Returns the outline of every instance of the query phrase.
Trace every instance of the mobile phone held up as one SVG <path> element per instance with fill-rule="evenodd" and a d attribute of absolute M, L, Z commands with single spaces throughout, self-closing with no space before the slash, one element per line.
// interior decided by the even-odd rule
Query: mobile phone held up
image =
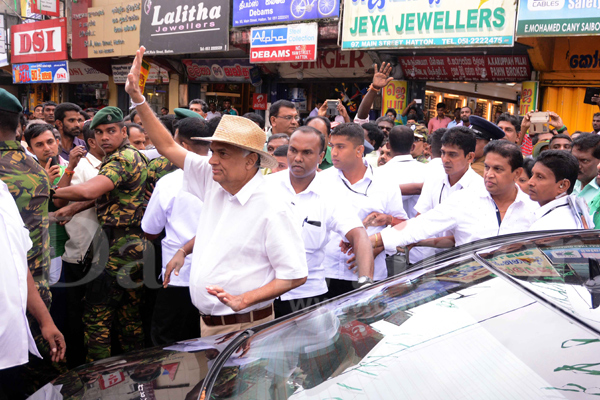
<path fill-rule="evenodd" d="M 56 156 L 54 156 L 50 157 L 51 161 L 51 162 L 50 166 L 53 167 L 51 166 L 59 165 L 59 159 L 57 154 Z"/>
<path fill-rule="evenodd" d="M 339 113 L 337 109 L 338 103 L 339 105 L 339 100 L 333 99 L 328 99 L 326 100 L 327 104 L 327 115 L 335 116 L 339 115 Z"/>

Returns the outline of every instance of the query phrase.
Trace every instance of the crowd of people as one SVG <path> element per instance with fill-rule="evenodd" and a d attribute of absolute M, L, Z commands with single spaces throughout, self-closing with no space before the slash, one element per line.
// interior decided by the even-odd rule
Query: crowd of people
<path fill-rule="evenodd" d="M 230 103 L 221 116 L 202 99 L 191 100 L 188 108 L 162 111 L 158 117 L 145 100 L 138 85 L 143 48 L 138 51 L 125 87 L 133 106 L 128 116 L 115 106 L 85 111 L 73 103 L 47 103 L 35 109 L 35 118 L 27 121 L 17 98 L 0 89 L 0 246 L 7 260 L 2 271 L 0 349 L 0 398 L 23 398 L 68 369 L 124 352 L 249 328 L 386 278 L 393 272 L 388 261 L 401 250 L 411 264 L 449 247 L 500 235 L 528 231 L 593 228 L 600 220 L 600 121 L 594 131 L 569 134 L 559 115 L 550 112 L 551 131 L 535 134 L 531 128 L 531 113 L 522 118 L 504 113 L 493 123 L 474 115 L 467 106 L 454 111 L 454 120 L 447 117 L 444 103 L 439 103 L 437 116 L 426 124 L 415 102 L 410 103 L 398 119 L 393 109 L 372 123 L 368 117 L 374 101 L 390 81 L 391 65 L 376 66 L 371 85 L 352 120 L 340 103 L 337 118 L 330 120 L 326 101 L 302 122 L 294 103 L 282 99 L 270 105 L 268 130 L 262 117 L 254 112 L 239 117 Z"/>

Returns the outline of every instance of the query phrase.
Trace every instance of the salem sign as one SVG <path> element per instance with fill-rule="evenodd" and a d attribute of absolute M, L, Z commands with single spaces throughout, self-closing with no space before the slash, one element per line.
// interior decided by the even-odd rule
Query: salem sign
<path fill-rule="evenodd" d="M 11 61 L 13 64 L 50 61 L 67 60 L 66 39 L 66 18 L 59 18 L 33 23 L 14 25 L 11 28 L 12 40 L 12 49 L 13 49 Z"/>

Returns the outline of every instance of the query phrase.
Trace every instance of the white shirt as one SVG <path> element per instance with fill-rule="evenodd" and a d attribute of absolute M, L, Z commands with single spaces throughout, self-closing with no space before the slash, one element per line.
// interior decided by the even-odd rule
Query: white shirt
<path fill-rule="evenodd" d="M 99 226 L 96 210 L 92 207 L 74 215 L 72 219 L 64 226 L 70 238 L 65 244 L 65 250 L 62 256 L 63 260 L 70 263 L 79 263 L 83 260 L 95 234 L 98 230 Z M 71 181 L 72 186 L 85 182 L 97 176 L 99 167 L 102 162 L 88 152 L 86 157 L 82 158 L 74 170 L 74 174 Z"/>
<path fill-rule="evenodd" d="M 426 180 L 423 186 L 420 197 L 414 209 L 419 213 L 423 214 L 432 209 L 441 203 L 453 193 L 466 188 L 475 187 L 483 187 L 484 183 L 483 178 L 479 175 L 469 166 L 468 170 L 454 186 L 451 186 L 448 179 L 448 175 L 444 173 Z"/>
<path fill-rule="evenodd" d="M 575 217 L 571 208 L 568 203 L 567 196 L 563 196 L 563 197 L 556 199 L 537 209 L 534 214 L 535 218 L 535 222 L 530 226 L 529 231 L 557 230 L 562 229 L 581 229 L 582 227 L 580 222 Z"/>
<path fill-rule="evenodd" d="M 292 280 L 307 277 L 308 273 L 304 248 L 300 231 L 295 221 L 291 205 L 278 199 L 268 188 L 260 171 L 236 194 L 232 195 L 213 180 L 212 168 L 207 158 L 189 152 L 185 158 L 183 188 L 204 202 L 198 225 L 190 275 L 190 292 L 193 303 L 204 315 L 232 315 L 234 311 L 206 291 L 206 286 L 217 285 L 234 296 L 260 288 L 275 279 Z M 269 306 L 273 300 L 269 300 L 240 311 L 244 313 Z"/>
<path fill-rule="evenodd" d="M 361 221 L 373 212 L 385 213 L 399 219 L 408 219 L 403 207 L 402 196 L 399 186 L 391 184 L 373 174 L 373 169 L 365 163 L 367 167 L 364 177 L 354 184 L 350 184 L 341 171 L 336 168 L 330 168 L 320 173 L 323 179 L 322 183 L 327 189 L 332 191 L 331 195 L 335 197 L 338 203 L 345 203 L 352 207 Z M 343 238 L 339 235 L 332 232 L 326 250 L 326 254 L 324 262 L 326 277 L 331 278 L 351 281 L 355 281 L 359 278 L 353 271 L 349 270 L 346 262 L 352 257 L 340 252 L 339 243 Z M 375 259 L 374 280 L 381 280 L 387 278 L 387 269 L 385 261 L 385 255 L 382 251 Z M 381 231 L 384 227 L 367 227 L 367 234 L 372 235 Z"/>
<path fill-rule="evenodd" d="M 518 192 L 515 200 L 508 208 L 500 225 L 498 220 L 497 207 L 488 191 L 482 186 L 459 191 L 453 194 L 441 204 L 424 214 L 407 222 L 407 226 L 401 232 L 391 227 L 383 230 L 381 234 L 386 250 L 395 250 L 396 246 L 404 246 L 424 240 L 435 236 L 442 232 L 449 231 L 454 235 L 456 246 L 494 236 L 527 231 L 535 219 L 534 212 L 539 206 L 517 187 Z"/>
<path fill-rule="evenodd" d="M 432 179 L 436 179 L 441 176 L 446 174 L 443 167 L 443 163 L 441 157 L 433 158 L 425 165 L 427 167 L 426 172 L 425 181 Z"/>
<path fill-rule="evenodd" d="M 183 170 L 179 169 L 159 179 L 157 183 L 149 202 L 141 224 L 142 230 L 147 233 L 155 235 L 161 233 L 165 228 L 165 237 L 162 241 L 162 274 L 163 280 L 167 264 L 174 257 L 176 252 L 194 237 L 198 229 L 198 223 L 203 203 L 195 196 L 182 190 L 184 174 Z M 189 279 L 192 255 L 185 257 L 184 264 L 180 270 L 179 275 L 171 274 L 169 286 L 189 286 Z"/>
<path fill-rule="evenodd" d="M 394 157 L 383 166 L 375 170 L 375 176 L 381 178 L 390 185 L 397 185 L 413 183 L 423 183 L 428 168 L 428 164 L 420 163 L 409 154 Z M 419 199 L 419 195 L 411 195 L 407 196 L 403 195 L 403 207 L 409 218 L 414 218 L 417 212 L 413 209 Z"/>
<path fill-rule="evenodd" d="M 145 155 L 150 161 L 157 158 L 161 157 L 161 155 L 158 151 L 158 150 L 154 148 L 155 149 L 143 150 L 139 150 L 140 153 Z"/>
<path fill-rule="evenodd" d="M 273 185 L 273 195 L 287 203 L 291 204 L 295 214 L 295 220 L 302 233 L 308 268 L 308 278 L 305 284 L 281 296 L 284 301 L 316 296 L 326 293 L 328 289 L 325 279 L 325 272 L 323 262 L 330 232 L 334 232 L 338 235 L 343 237 L 354 228 L 363 227 L 362 222 L 354 211 L 343 204 L 339 204 L 334 197 L 321 187 L 322 179 L 321 174 L 318 174 L 304 191 L 296 193 L 291 183 L 289 171 L 285 170 L 266 176 L 267 182 Z"/>
<path fill-rule="evenodd" d="M 213 113 L 212 111 L 208 111 L 207 114 L 206 119 L 207 121 L 215 117 L 220 116 L 221 116 L 221 113 L 217 111 Z"/>
<path fill-rule="evenodd" d="M 0 180 L 0 251 L 3 256 L 0 274 L 0 370 L 28 363 L 28 351 L 41 358 L 32 336 L 26 315 L 27 299 L 27 279 L 28 275 L 27 252 L 32 246 L 28 231 L 25 226 L 15 202 L 5 183 Z"/>

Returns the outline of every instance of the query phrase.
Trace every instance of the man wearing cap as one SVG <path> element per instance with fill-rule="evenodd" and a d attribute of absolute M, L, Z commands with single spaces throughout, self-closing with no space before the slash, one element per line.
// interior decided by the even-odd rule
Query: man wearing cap
<path fill-rule="evenodd" d="M 115 107 L 105 107 L 94 116 L 90 128 L 95 131 L 95 139 L 106 154 L 96 177 L 78 185 L 57 189 L 54 196 L 59 199 L 74 201 L 96 200 L 96 208 L 99 222 L 108 243 L 109 251 L 107 264 L 87 289 L 84 302 L 85 340 L 88 348 L 87 361 L 90 362 L 109 357 L 111 353 L 111 330 L 115 317 L 119 319 L 121 346 L 125 352 L 143 348 L 142 324 L 140 315 L 143 254 L 146 248 L 146 241 L 140 226 L 144 210 L 147 169 L 147 162 L 142 154 L 128 144 L 126 127 L 123 122 L 123 115 L 120 109 Z"/>
<path fill-rule="evenodd" d="M 16 203 L 22 220 L 29 233 L 31 247 L 27 252 L 27 264 L 37 290 L 45 306 L 49 309 L 51 304 L 51 296 L 49 288 L 50 247 L 48 208 L 50 192 L 50 185 L 48 175 L 35 159 L 25 154 L 20 142 L 16 141 L 16 132 L 22 107 L 18 100 L 11 94 L 4 89 L 0 89 L 0 179 L 6 184 L 11 195 Z M 50 363 L 51 348 L 43 338 L 48 337 L 48 326 L 41 326 L 31 313 L 27 313 L 28 321 L 37 346 L 44 359 L 43 361 L 32 357 L 26 374 L 29 384 L 43 384 L 42 380 L 51 379 L 65 370 L 64 366 Z"/>
<path fill-rule="evenodd" d="M 492 140 L 498 140 L 504 138 L 505 134 L 504 131 L 494 124 L 481 117 L 472 114 L 469 118 L 470 125 L 469 128 L 474 132 L 477 139 L 476 149 L 474 155 L 474 160 L 471 166 L 476 173 L 483 177 L 484 173 L 484 159 L 485 161 L 484 150 L 485 146 Z"/>
<path fill-rule="evenodd" d="M 429 161 L 424 153 L 427 145 L 427 137 L 428 133 L 427 129 L 424 125 L 418 124 L 420 125 L 415 125 L 414 134 L 414 145 L 411 151 L 411 156 L 416 160 L 422 163 L 428 163 Z"/>
<path fill-rule="evenodd" d="M 162 156 L 152 159 L 148 164 L 147 188 L 151 193 L 157 181 L 168 174 L 178 169 L 179 168 L 165 157 L 161 155 Z M 178 122 L 186 118 L 205 119 L 198 113 L 189 109 L 177 108 L 173 110 Z M 177 142 L 181 145 L 183 143 Z"/>
<path fill-rule="evenodd" d="M 126 84 L 126 89 L 158 150 L 176 165 L 184 170 L 183 189 L 204 201 L 194 245 L 190 276 L 190 292 L 193 303 L 201 312 L 201 335 L 207 336 L 249 328 L 273 319 L 273 299 L 305 283 L 308 272 L 302 238 L 293 216 L 291 205 L 274 197 L 259 170 L 260 166 L 272 168 L 277 165 L 275 158 L 262 150 L 266 139 L 265 133 L 252 121 L 246 118 L 228 115 L 223 116 L 213 137 L 203 138 L 211 143 L 212 155 L 209 159 L 187 151 L 177 144 L 155 116 L 140 91 L 138 83 L 142 57 L 145 49 L 141 47 L 138 51 Z M 172 271 L 167 268 L 165 282 Z"/>

